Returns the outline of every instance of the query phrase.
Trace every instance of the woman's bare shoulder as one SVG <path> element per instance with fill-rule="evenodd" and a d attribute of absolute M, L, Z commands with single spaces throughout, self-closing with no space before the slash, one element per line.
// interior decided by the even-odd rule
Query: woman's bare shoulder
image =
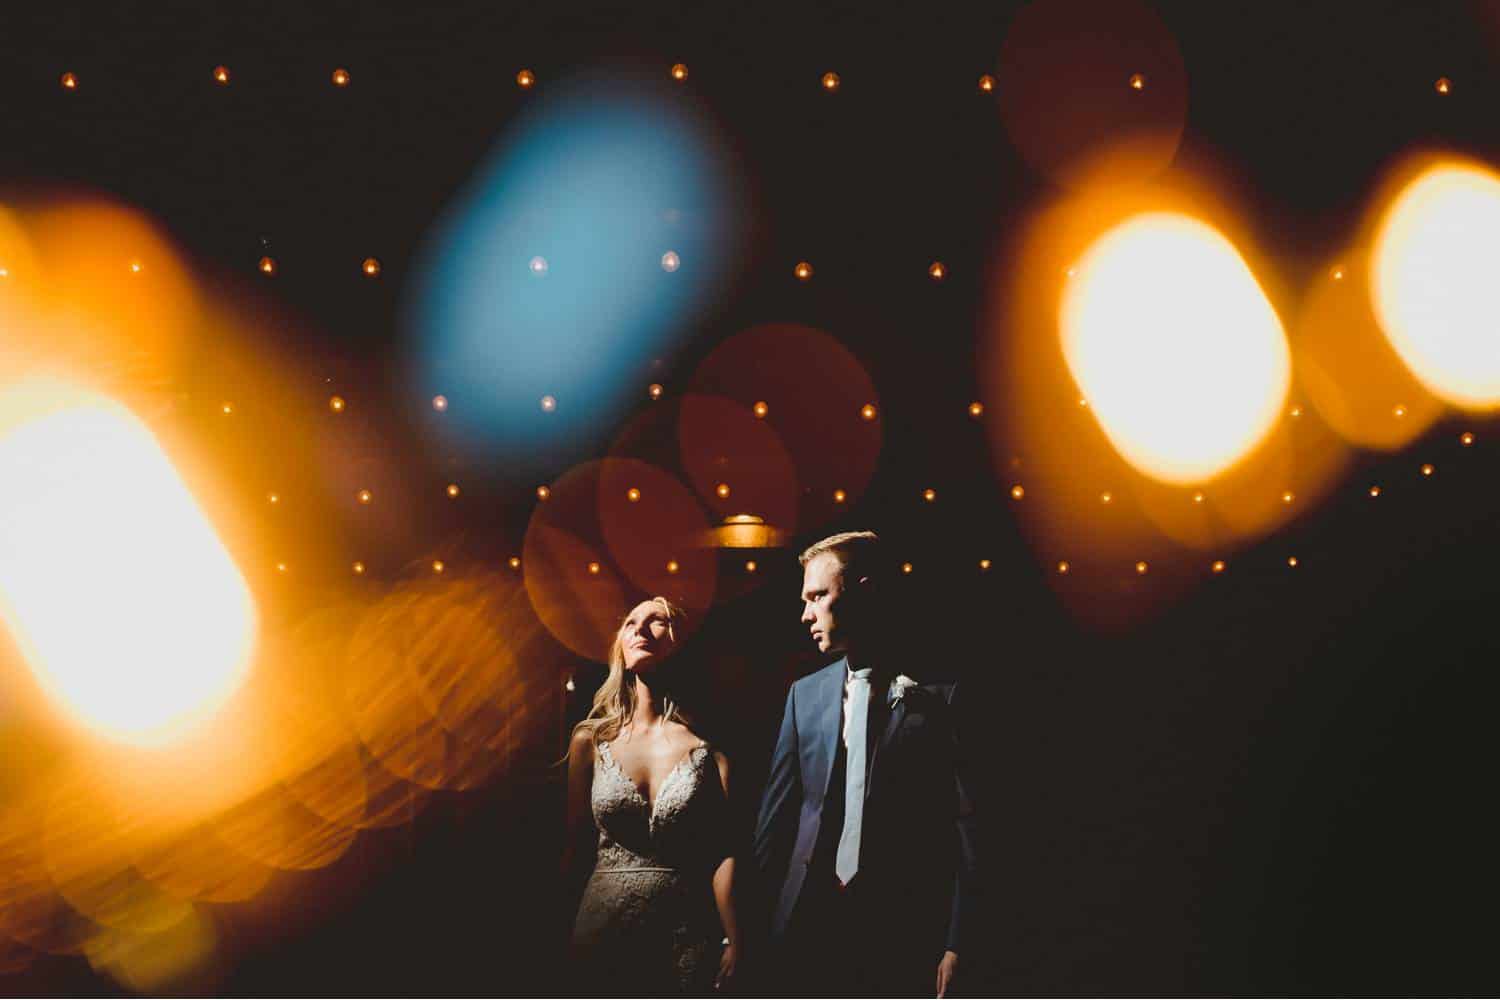
<path fill-rule="evenodd" d="M 568 758 L 570 765 L 592 764 L 595 748 L 595 741 L 593 733 L 584 727 L 573 732 L 569 745 Z"/>
<path fill-rule="evenodd" d="M 685 749 L 700 745 L 707 745 L 707 741 L 702 738 L 693 728 L 686 723 L 679 720 L 672 720 L 667 731 L 669 739 L 675 744 L 681 744 Z"/>

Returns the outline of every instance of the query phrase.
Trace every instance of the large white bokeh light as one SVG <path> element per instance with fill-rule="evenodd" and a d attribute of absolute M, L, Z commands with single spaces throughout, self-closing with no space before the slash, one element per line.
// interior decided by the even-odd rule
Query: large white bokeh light
<path fill-rule="evenodd" d="M 1416 378 L 1438 397 L 1466 409 L 1489 409 L 1500 405 L 1500 177 L 1479 168 L 1452 165 L 1429 168 L 1399 193 L 1383 220 L 1373 249 L 1371 293 L 1376 314 L 1388 341 Z"/>
<path fill-rule="evenodd" d="M 237 689 L 248 669 L 255 630 L 255 609 L 245 580 L 156 440 L 126 408 L 104 397 L 53 381 L 36 380 L 0 389 L 0 603 L 0 615 L 47 693 L 79 721 L 108 738 L 136 744 L 161 745 L 206 719 Z"/>
<path fill-rule="evenodd" d="M 1095 239 L 1074 267 L 1061 301 L 1060 332 L 1066 362 L 1111 443 L 1132 466 L 1155 479 L 1176 484 L 1203 482 L 1230 468 L 1263 438 L 1281 411 L 1290 382 L 1290 353 L 1280 320 L 1239 251 L 1214 228 L 1185 215 L 1161 212 L 1136 215 Z"/>

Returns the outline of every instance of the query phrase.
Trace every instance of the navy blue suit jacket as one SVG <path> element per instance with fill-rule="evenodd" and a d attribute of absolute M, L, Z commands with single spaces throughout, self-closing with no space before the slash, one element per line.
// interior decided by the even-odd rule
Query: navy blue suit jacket
<path fill-rule="evenodd" d="M 976 817 L 951 706 L 953 685 L 930 685 L 911 688 L 892 706 L 884 677 L 872 692 L 866 787 L 858 876 L 869 903 L 890 910 L 881 915 L 903 939 L 930 950 L 963 952 L 976 898 Z M 825 804 L 841 804 L 844 788 L 829 788 L 842 743 L 842 707 L 848 660 L 842 659 L 793 683 L 789 693 L 755 832 L 754 853 L 763 882 L 771 895 L 771 934 L 779 939 L 789 931 L 806 887 L 832 884 L 833 851 L 840 829 L 824 830 Z"/>

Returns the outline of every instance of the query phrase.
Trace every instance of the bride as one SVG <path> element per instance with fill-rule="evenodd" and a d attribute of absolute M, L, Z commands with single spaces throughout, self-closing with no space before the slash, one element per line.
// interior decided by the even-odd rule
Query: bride
<path fill-rule="evenodd" d="M 667 664 L 682 626 L 682 611 L 658 596 L 633 608 L 619 629 L 609 652 L 609 674 L 594 698 L 591 712 L 573 731 L 568 754 L 568 835 L 563 868 L 570 873 L 580 869 L 579 856 L 592 848 L 596 859 L 581 898 L 572 937 L 573 968 L 581 987 L 598 986 L 598 995 L 703 993 L 730 983 L 742 948 L 733 894 L 734 872 L 728 804 L 728 761 L 694 732 L 667 690 Z"/>

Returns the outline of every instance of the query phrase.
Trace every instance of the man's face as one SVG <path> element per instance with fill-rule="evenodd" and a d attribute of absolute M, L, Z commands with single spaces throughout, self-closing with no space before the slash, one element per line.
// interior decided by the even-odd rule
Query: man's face
<path fill-rule="evenodd" d="M 803 598 L 804 606 L 801 621 L 806 624 L 821 653 L 842 653 L 847 651 L 853 623 L 850 595 L 846 589 L 843 568 L 837 556 L 826 551 L 810 560 L 804 568 Z"/>

